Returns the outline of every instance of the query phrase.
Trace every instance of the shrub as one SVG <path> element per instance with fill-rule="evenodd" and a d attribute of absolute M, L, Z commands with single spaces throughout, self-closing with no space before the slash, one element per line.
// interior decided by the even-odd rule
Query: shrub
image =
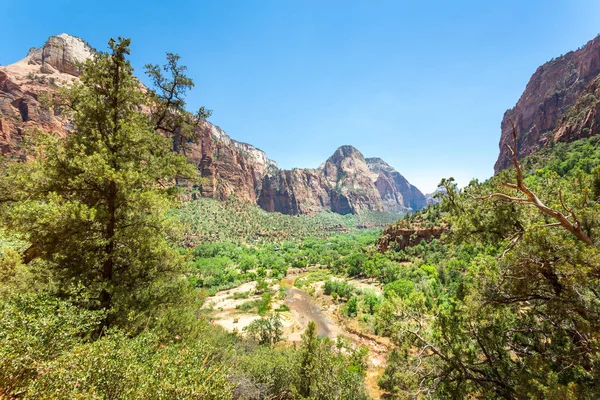
<path fill-rule="evenodd" d="M 388 297 L 391 293 L 395 293 L 397 295 L 402 298 L 407 298 L 414 289 L 414 282 L 404 279 L 400 279 L 388 284 L 384 286 L 384 294 Z"/>

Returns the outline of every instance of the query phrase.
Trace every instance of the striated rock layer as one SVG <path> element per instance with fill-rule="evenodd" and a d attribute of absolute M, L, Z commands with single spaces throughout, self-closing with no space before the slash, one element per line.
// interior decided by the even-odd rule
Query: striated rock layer
<path fill-rule="evenodd" d="M 382 160 L 375 158 L 367 159 L 352 146 L 342 146 L 322 165 L 315 170 L 307 169 L 280 170 L 275 162 L 269 159 L 264 152 L 251 145 L 233 140 L 220 128 L 205 121 L 196 132 L 197 140 L 186 152 L 187 157 L 195 164 L 205 181 L 199 188 L 200 195 L 223 200 L 235 195 L 239 200 L 258 204 L 267 211 L 295 214 L 313 213 L 328 210 L 344 214 L 364 211 L 401 212 L 419 209 L 426 205 L 425 196 L 396 171 Z M 36 128 L 65 135 L 70 131 L 69 121 L 62 118 L 59 111 L 46 107 L 43 100 L 44 94 L 49 93 L 77 78 L 80 72 L 78 64 L 93 56 L 95 50 L 81 39 L 65 34 L 51 37 L 40 49 L 32 48 L 26 57 L 14 64 L 0 68 L 0 153 L 4 156 L 16 156 L 20 154 L 19 148 L 28 130 Z"/>
<path fill-rule="evenodd" d="M 587 115 L 578 115 L 578 118 L 567 117 L 569 110 L 582 100 L 582 96 L 596 88 L 589 88 L 600 73 L 600 35 L 578 50 L 570 52 L 539 67 L 530 80 L 515 107 L 505 112 L 501 125 L 500 153 L 494 167 L 496 173 L 510 166 L 506 144 L 512 144 L 512 130 L 509 120 L 513 120 L 516 126 L 518 141 L 518 157 L 522 158 L 534 152 L 551 140 L 571 141 L 590 134 L 590 130 L 583 132 L 584 125 L 593 125 L 592 121 L 596 120 L 596 114 L 588 109 L 591 113 Z"/>

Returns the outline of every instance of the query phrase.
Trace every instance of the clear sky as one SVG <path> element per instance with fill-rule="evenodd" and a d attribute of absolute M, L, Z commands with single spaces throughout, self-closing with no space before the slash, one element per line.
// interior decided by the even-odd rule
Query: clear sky
<path fill-rule="evenodd" d="M 292 0 L 136 1 L 2 0 L 3 21 L 0 25 L 0 64 L 10 64 L 25 56 L 29 47 L 40 47 L 49 36 L 63 32 L 82 37 L 95 48 L 105 50 L 108 38 L 120 36 L 132 38 L 132 62 L 139 76 L 145 63 L 162 63 L 166 51 L 180 54 L 197 86 L 188 97 L 190 110 L 203 104 L 214 111 L 210 121 L 224 129 L 233 138 L 260 147 L 283 168 L 316 167 L 344 143 L 354 145 L 367 157 L 382 157 L 425 193 L 433 191 L 441 177 L 453 176 L 463 185 L 473 178 L 485 179 L 493 174 L 503 113 L 515 104 L 534 70 L 542 63 L 581 46 L 600 33 L 600 1 L 581 0 L 365 1 Z"/>

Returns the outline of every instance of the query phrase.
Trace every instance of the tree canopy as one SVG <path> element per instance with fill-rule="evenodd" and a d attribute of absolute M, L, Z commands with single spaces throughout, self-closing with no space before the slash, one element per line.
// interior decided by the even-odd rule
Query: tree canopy
<path fill-rule="evenodd" d="M 170 138 L 158 133 L 153 123 L 153 115 L 143 111 L 157 99 L 143 88 L 133 74 L 133 70 L 128 60 L 130 39 L 109 41 L 110 52 L 97 54 L 83 64 L 80 80 L 59 93 L 60 106 L 73 125 L 73 130 L 65 138 L 36 131 L 28 150 L 29 163 L 11 163 L 3 180 L 4 190 L 10 198 L 2 215 L 8 229 L 21 234 L 31 244 L 24 254 L 24 263 L 44 262 L 60 292 L 67 293 L 80 287 L 85 288 L 89 307 L 107 311 L 105 324 L 128 318 L 132 310 L 150 310 L 153 304 L 161 304 L 172 290 L 160 286 L 177 287 L 181 278 L 181 260 L 168 238 L 176 233 L 169 213 L 177 192 L 174 180 L 180 176 L 193 178 L 197 171 L 183 156 L 173 152 Z M 176 88 L 181 84 L 178 80 L 171 85 Z"/>

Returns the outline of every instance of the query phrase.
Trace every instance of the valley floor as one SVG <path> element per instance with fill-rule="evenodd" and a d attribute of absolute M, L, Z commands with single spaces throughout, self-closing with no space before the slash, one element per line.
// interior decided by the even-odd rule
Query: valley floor
<path fill-rule="evenodd" d="M 323 293 L 323 281 L 319 281 L 312 284 L 307 288 L 300 289 L 294 286 L 295 281 L 301 277 L 307 276 L 308 273 L 297 274 L 292 269 L 289 275 L 271 287 L 272 292 L 280 293 L 272 303 L 272 310 L 287 310 L 277 312 L 283 322 L 284 340 L 288 343 L 299 343 L 310 321 L 316 322 L 317 334 L 322 337 L 326 336 L 333 340 L 340 336 L 347 338 L 353 345 L 366 347 L 369 351 L 366 381 L 367 388 L 372 398 L 380 398 L 384 393 L 378 386 L 377 381 L 384 371 L 387 355 L 391 349 L 391 344 L 387 338 L 376 336 L 364 330 L 355 319 L 344 317 L 339 309 L 343 303 L 334 301 Z M 254 291 L 256 287 L 256 281 L 245 283 L 235 288 L 218 292 L 207 300 L 207 305 L 211 309 L 210 316 L 215 324 L 219 325 L 231 332 L 235 331 L 240 332 L 254 321 L 261 317 L 255 312 L 245 312 L 239 309 L 244 302 L 261 299 L 259 295 L 248 296 L 247 298 L 234 298 L 245 293 Z M 359 289 L 370 289 L 381 295 L 382 289 L 380 284 L 364 279 L 347 280 Z M 310 267 L 305 270 L 315 270 L 316 267 Z M 342 278 L 331 278 L 335 280 Z"/>

